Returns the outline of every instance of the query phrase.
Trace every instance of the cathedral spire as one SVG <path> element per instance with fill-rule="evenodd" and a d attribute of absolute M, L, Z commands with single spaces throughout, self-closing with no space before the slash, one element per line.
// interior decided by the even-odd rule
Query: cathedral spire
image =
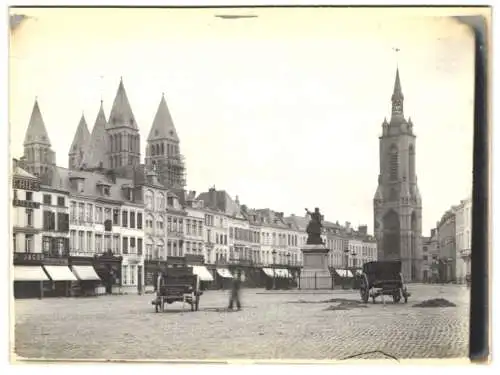
<path fill-rule="evenodd" d="M 24 146 L 37 143 L 42 145 L 51 146 L 47 131 L 44 122 L 39 106 L 37 98 L 35 98 L 34 106 L 32 112 L 27 130 L 25 136 L 24 142 Z"/>
<path fill-rule="evenodd" d="M 399 73 L 399 68 L 397 68 L 396 72 L 396 76 L 395 80 L 393 93 L 391 98 L 392 104 L 392 114 L 395 115 L 403 115 L 403 106 L 404 96 L 402 91 Z"/>
<path fill-rule="evenodd" d="M 69 159 L 68 160 L 69 169 L 75 169 L 79 167 L 88 143 L 90 138 L 90 134 L 83 112 L 79 123 L 72 143 L 68 155 Z"/>
<path fill-rule="evenodd" d="M 177 143 L 179 140 L 174 124 L 165 99 L 164 92 L 162 94 L 161 100 L 155 116 L 153 122 L 147 141 L 150 142 L 150 141 L 163 140 L 169 139 Z"/>
<path fill-rule="evenodd" d="M 89 140 L 81 164 L 81 168 L 85 169 L 108 168 L 108 159 L 106 156 L 109 146 L 108 137 L 106 130 L 106 125 L 107 123 L 102 101 L 101 100 L 101 105 Z"/>
<path fill-rule="evenodd" d="M 129 101 L 127 96 L 122 77 L 121 76 L 119 85 L 112 107 L 109 120 L 108 128 L 114 128 L 127 127 L 138 131 L 138 127 Z"/>
<path fill-rule="evenodd" d="M 88 129 L 88 126 L 84 115 L 83 112 L 76 131 L 74 137 L 73 141 L 71 145 L 70 152 L 71 153 L 75 151 L 79 148 L 81 147 L 85 147 L 90 137 L 90 133 Z"/>

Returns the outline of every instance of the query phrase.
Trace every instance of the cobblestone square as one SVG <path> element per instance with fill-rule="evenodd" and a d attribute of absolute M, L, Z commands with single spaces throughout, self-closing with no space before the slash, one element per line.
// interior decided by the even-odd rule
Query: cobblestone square
<path fill-rule="evenodd" d="M 229 359 L 341 359 L 377 350 L 397 358 L 442 358 L 465 357 L 468 353 L 469 313 L 469 293 L 466 288 L 454 285 L 438 286 L 416 284 L 408 286 L 412 295 L 407 304 L 394 304 L 388 298 L 384 306 L 380 301 L 376 304 L 359 305 L 343 310 L 332 309 L 337 303 L 325 302 L 334 298 L 360 302 L 358 291 L 324 291 L 313 294 L 304 291 L 268 292 L 263 290 L 245 289 L 242 296 L 243 310 L 232 312 L 226 310 L 228 299 L 227 291 L 208 291 L 203 294 L 199 312 L 191 312 L 188 304 L 182 312 L 182 304 L 167 305 L 166 313 L 155 313 L 151 302 L 153 295 L 134 295 L 73 299 L 15 300 L 15 351 L 18 356 L 26 358 L 79 359 L 197 359 L 202 360 Z M 454 303 L 456 307 L 434 308 L 419 308 L 412 305 L 431 298 L 444 298 Z M 382 354 L 365 354 L 356 358 L 382 358 Z"/>

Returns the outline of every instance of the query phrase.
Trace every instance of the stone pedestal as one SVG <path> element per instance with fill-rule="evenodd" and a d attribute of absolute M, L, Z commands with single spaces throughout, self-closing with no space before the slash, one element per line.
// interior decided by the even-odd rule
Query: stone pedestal
<path fill-rule="evenodd" d="M 333 278 L 328 268 L 328 254 L 330 250 L 324 245 L 305 245 L 301 250 L 303 254 L 303 267 L 300 276 L 300 288 L 308 290 L 327 289 L 333 289 Z"/>

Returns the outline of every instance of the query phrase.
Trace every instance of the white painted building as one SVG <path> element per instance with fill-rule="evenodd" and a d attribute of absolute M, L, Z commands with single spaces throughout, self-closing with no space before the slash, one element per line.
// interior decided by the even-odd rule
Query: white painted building
<path fill-rule="evenodd" d="M 457 261 L 456 268 L 456 280 L 460 283 L 464 283 L 467 275 L 470 275 L 471 271 L 471 248 L 472 226 L 472 199 L 470 196 L 466 199 L 461 201 L 459 206 L 457 206 L 455 211 L 456 239 L 456 257 Z"/>
<path fill-rule="evenodd" d="M 13 233 L 12 234 L 13 253 L 42 253 L 42 240 L 43 218 L 42 208 L 40 208 L 43 194 L 40 190 L 40 180 L 35 176 L 22 169 L 14 164 L 12 179 L 12 201 L 11 220 Z"/>

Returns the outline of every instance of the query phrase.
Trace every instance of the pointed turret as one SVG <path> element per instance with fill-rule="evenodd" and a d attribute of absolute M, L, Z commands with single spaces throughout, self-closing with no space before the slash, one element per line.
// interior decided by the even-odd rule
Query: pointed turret
<path fill-rule="evenodd" d="M 399 69 L 397 69 L 393 93 L 391 98 L 392 104 L 392 109 L 391 124 L 394 123 L 394 120 L 404 120 L 404 113 L 403 108 L 404 96 L 402 92 L 400 78 L 399 73 Z"/>
<path fill-rule="evenodd" d="M 403 96 L 401 85 L 399 73 L 399 69 L 397 68 L 395 81 L 393 93 L 392 97 L 392 101 L 396 100 L 397 99 L 404 100 L 404 94 Z"/>
<path fill-rule="evenodd" d="M 83 112 L 79 123 L 72 143 L 68 155 L 68 163 L 69 169 L 77 169 L 81 164 L 83 157 L 85 151 L 90 138 L 90 134 Z"/>
<path fill-rule="evenodd" d="M 121 77 L 119 85 L 112 107 L 109 120 L 108 128 L 127 127 L 137 130 L 138 129 L 133 112 L 130 105 L 123 82 L 123 80 Z"/>
<path fill-rule="evenodd" d="M 163 94 L 147 140 L 146 153 L 146 164 L 150 167 L 155 166 L 161 179 L 161 183 L 167 187 L 172 188 L 182 188 L 186 185 L 184 159 L 180 151 L 180 142 Z"/>
<path fill-rule="evenodd" d="M 42 116 L 37 99 L 36 98 L 25 137 L 24 142 L 24 146 L 32 144 L 38 144 L 45 145 L 49 147 L 51 146 L 47 131 Z"/>
<path fill-rule="evenodd" d="M 160 140 L 171 140 L 177 143 L 179 140 L 173 121 L 166 102 L 164 94 L 162 96 L 158 109 L 154 118 L 153 123 L 147 140 L 148 142 Z"/>
<path fill-rule="evenodd" d="M 24 153 L 23 157 L 27 171 L 41 178 L 45 181 L 50 177 L 51 171 L 56 162 L 55 154 L 52 150 L 49 138 L 38 103 L 36 98 L 26 133 L 24 143 Z"/>
<path fill-rule="evenodd" d="M 83 158 L 80 168 L 90 170 L 102 168 L 107 169 L 109 168 L 108 158 L 105 156 L 109 147 L 108 136 L 106 130 L 107 123 L 102 101 L 101 100 L 101 105 L 91 134 Z"/>

